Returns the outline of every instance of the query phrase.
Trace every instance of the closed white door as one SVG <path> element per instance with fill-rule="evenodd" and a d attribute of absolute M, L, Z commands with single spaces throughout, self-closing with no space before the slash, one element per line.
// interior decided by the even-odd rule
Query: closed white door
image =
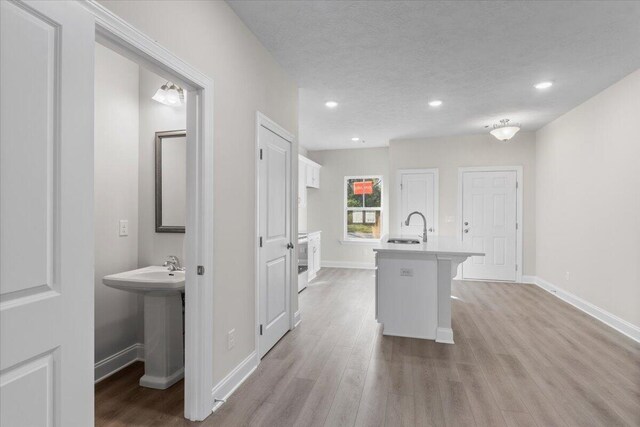
<path fill-rule="evenodd" d="M 260 357 L 264 356 L 289 329 L 290 323 L 290 302 L 292 243 L 290 232 L 291 220 L 290 216 L 291 208 L 291 143 L 265 127 L 259 126 L 259 147 L 262 153 L 259 165 L 259 234 L 261 242 L 259 253 L 259 308 L 260 336 L 259 343 Z"/>
<path fill-rule="evenodd" d="M 427 232 L 429 236 L 437 232 L 436 227 L 437 219 L 436 202 L 437 192 L 436 183 L 437 181 L 435 172 L 426 172 L 422 173 L 403 173 L 400 175 L 401 189 L 401 200 L 400 207 L 401 235 L 405 237 L 413 237 L 422 236 L 423 226 L 421 218 L 415 216 L 411 218 L 410 225 L 406 226 L 404 222 L 410 213 L 416 211 L 421 212 L 425 217 L 427 221 Z"/>
<path fill-rule="evenodd" d="M 497 280 L 516 281 L 517 215 L 517 173 L 513 171 L 481 171 L 479 172 L 463 172 L 462 177 L 462 234 L 464 242 L 470 242 L 474 250 L 485 252 L 485 257 L 474 256 L 463 263 L 463 279 Z"/>
<path fill-rule="evenodd" d="M 93 382 L 94 273 L 93 268 L 93 118 L 94 20 L 78 2 L 17 2 L 1 1 L 0 6 L 0 176 L 0 426 L 93 426 L 94 387 Z"/>

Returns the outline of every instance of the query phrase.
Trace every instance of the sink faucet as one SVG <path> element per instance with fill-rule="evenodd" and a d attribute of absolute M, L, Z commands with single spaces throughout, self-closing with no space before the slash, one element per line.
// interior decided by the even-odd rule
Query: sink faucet
<path fill-rule="evenodd" d="M 168 267 L 169 271 L 173 272 L 174 271 L 185 271 L 185 268 L 181 266 L 181 265 L 180 261 L 178 257 L 174 255 L 170 255 L 164 263 L 163 266 Z"/>
<path fill-rule="evenodd" d="M 418 211 L 413 211 L 415 212 L 410 213 L 405 221 L 405 225 L 409 227 L 411 217 L 415 214 L 419 215 L 422 218 L 423 222 L 423 228 L 422 241 L 426 243 L 427 241 L 427 230 L 426 223 L 427 223 L 426 219 L 424 215 Z"/>

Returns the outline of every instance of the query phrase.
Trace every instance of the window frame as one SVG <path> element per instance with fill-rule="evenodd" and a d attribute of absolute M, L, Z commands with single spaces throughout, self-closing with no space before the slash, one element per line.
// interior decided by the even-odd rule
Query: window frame
<path fill-rule="evenodd" d="M 342 238 L 344 243 L 379 243 L 383 236 L 383 230 L 384 198 L 384 179 L 382 175 L 370 174 L 372 175 L 344 176 L 343 185 L 343 209 L 342 213 L 343 217 L 343 234 Z M 378 179 L 380 182 L 380 207 L 361 207 L 363 208 L 348 207 L 348 194 L 347 185 L 349 180 L 353 180 L 355 179 L 360 179 L 364 180 L 369 179 Z M 380 238 L 359 238 L 349 237 L 347 232 L 348 228 L 348 211 L 368 211 L 374 210 L 380 212 Z"/>

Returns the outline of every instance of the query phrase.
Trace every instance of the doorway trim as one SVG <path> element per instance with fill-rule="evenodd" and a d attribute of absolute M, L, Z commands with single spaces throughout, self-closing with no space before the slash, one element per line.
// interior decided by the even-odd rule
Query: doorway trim
<path fill-rule="evenodd" d="M 516 219 L 517 225 L 516 240 L 516 261 L 517 265 L 516 278 L 515 283 L 522 283 L 523 269 L 523 230 L 524 226 L 523 221 L 523 166 L 488 166 L 484 167 L 458 167 L 458 185 L 457 208 L 456 235 L 458 240 L 462 242 L 463 236 L 462 230 L 463 228 L 463 220 L 462 216 L 463 208 L 463 174 L 466 172 L 516 172 L 516 180 L 517 184 L 516 197 Z M 457 277 L 455 277 L 462 280 L 462 264 L 460 264 Z M 468 281 L 473 279 L 464 279 Z"/>
<path fill-rule="evenodd" d="M 213 354 L 214 266 L 213 234 L 214 196 L 214 166 L 213 81 L 94 0 L 89 0 L 81 3 L 95 18 L 96 41 L 153 71 L 162 77 L 175 82 L 187 90 L 187 184 L 190 189 L 187 193 L 186 243 L 185 322 L 185 370 L 184 417 L 191 420 L 203 420 L 213 412 Z M 204 268 L 202 276 L 196 273 L 200 266 Z"/>
<path fill-rule="evenodd" d="M 402 175 L 407 174 L 411 174 L 434 173 L 434 222 L 433 226 L 435 235 L 439 234 L 439 168 L 423 168 L 421 169 L 398 169 L 396 173 L 396 188 L 397 190 L 395 199 L 397 220 L 398 218 L 402 223 Z M 398 234 L 401 235 L 400 230 Z"/>
<path fill-rule="evenodd" d="M 290 164 L 291 171 L 290 200 L 290 213 L 291 217 L 290 226 L 290 238 L 296 249 L 291 253 L 290 272 L 291 276 L 289 294 L 289 330 L 293 330 L 300 321 L 299 312 L 294 312 L 294 301 L 297 302 L 298 293 L 297 245 L 297 203 L 292 202 L 298 199 L 297 195 L 298 187 L 297 183 L 298 159 L 294 135 L 261 112 L 257 110 L 256 115 L 254 168 L 255 178 L 256 207 L 254 241 L 255 253 L 254 269 L 255 281 L 255 343 L 256 367 L 260 362 L 260 349 L 259 345 L 260 329 L 259 307 L 260 303 L 260 285 L 259 266 L 260 247 L 259 243 L 260 235 L 260 205 L 259 201 L 260 181 L 259 177 L 260 157 L 260 127 L 262 126 L 288 141 L 292 145 Z"/>

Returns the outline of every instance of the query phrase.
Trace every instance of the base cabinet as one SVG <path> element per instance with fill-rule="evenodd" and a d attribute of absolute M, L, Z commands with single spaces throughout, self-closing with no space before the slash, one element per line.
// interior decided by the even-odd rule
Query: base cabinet
<path fill-rule="evenodd" d="M 316 276 L 321 267 L 321 236 L 320 232 L 316 232 L 308 234 L 308 279 L 309 281 L 313 280 Z"/>

